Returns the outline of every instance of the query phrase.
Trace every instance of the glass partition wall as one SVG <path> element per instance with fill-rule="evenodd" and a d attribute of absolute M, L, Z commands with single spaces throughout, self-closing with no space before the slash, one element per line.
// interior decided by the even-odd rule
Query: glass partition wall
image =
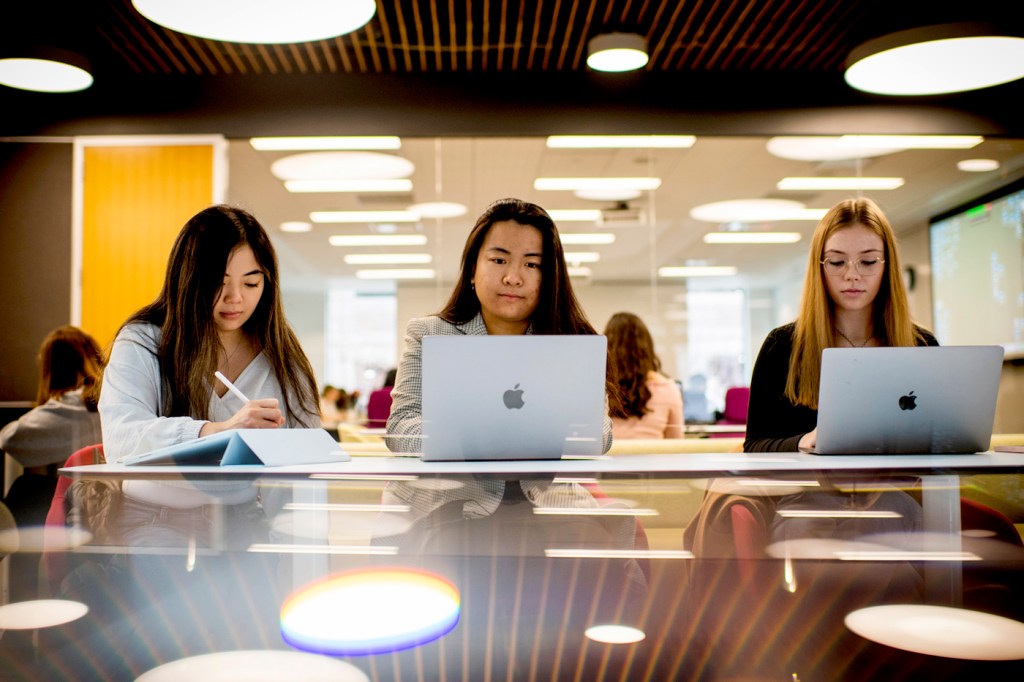
<path fill-rule="evenodd" d="M 795 317 L 806 264 L 809 238 L 820 216 L 840 199 L 866 194 L 882 206 L 900 237 L 915 320 L 931 327 L 931 311 L 927 225 L 929 218 L 1015 179 L 1024 171 L 1024 142 L 1000 139 L 970 140 L 956 148 L 887 147 L 839 138 L 708 137 L 668 140 L 644 138 L 637 147 L 575 148 L 572 140 L 536 137 L 391 138 L 384 149 L 258 151 L 247 139 L 229 142 L 229 200 L 251 209 L 272 232 L 280 254 L 288 311 L 312 357 L 321 382 L 369 394 L 399 357 L 406 320 L 433 312 L 443 304 L 457 276 L 464 241 L 478 215 L 495 199 L 512 196 L 539 204 L 552 213 L 561 231 L 578 295 L 595 327 L 600 330 L 615 311 L 631 311 L 647 321 L 667 373 L 685 385 L 704 382 L 710 410 L 721 409 L 726 388 L 748 383 L 753 360 L 767 331 Z M 984 158 L 993 161 L 983 172 L 964 170 L 964 161 Z"/>

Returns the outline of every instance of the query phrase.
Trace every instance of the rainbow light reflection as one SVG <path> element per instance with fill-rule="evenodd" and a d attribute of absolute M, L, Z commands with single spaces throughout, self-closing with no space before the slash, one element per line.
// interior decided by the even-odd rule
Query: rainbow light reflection
<path fill-rule="evenodd" d="M 281 632 L 285 641 L 302 650 L 335 655 L 366 655 L 391 652 L 418 646 L 437 639 L 452 630 L 460 618 L 460 593 L 449 580 L 425 571 L 400 568 L 378 568 L 370 570 L 356 570 L 336 575 L 308 586 L 290 596 L 281 608 Z"/>

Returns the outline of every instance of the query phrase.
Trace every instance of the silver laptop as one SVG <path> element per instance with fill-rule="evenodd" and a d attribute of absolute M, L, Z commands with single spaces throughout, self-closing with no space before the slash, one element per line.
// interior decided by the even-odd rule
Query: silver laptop
<path fill-rule="evenodd" d="M 1004 350 L 999 346 L 946 346 L 940 347 L 828 348 L 823 352 L 820 378 L 816 454 L 965 454 L 989 449 Z"/>
<path fill-rule="evenodd" d="M 601 455 L 605 406 L 606 337 L 602 336 L 525 336 L 427 336 L 422 340 L 422 460 L 433 461 L 552 459 Z"/>

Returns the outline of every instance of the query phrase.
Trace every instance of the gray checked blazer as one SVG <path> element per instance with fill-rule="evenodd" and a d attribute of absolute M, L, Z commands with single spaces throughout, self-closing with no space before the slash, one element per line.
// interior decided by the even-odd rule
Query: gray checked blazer
<path fill-rule="evenodd" d="M 387 445 L 392 452 L 413 453 L 421 451 L 422 413 L 422 337 L 437 335 L 488 335 L 482 316 L 479 312 L 474 318 L 463 324 L 452 324 L 435 315 L 412 319 L 408 324 L 405 336 L 405 348 L 398 369 L 395 386 L 392 391 L 392 407 L 387 423 Z M 605 414 L 603 433 L 603 451 L 607 453 L 612 443 L 612 428 L 610 418 Z"/>

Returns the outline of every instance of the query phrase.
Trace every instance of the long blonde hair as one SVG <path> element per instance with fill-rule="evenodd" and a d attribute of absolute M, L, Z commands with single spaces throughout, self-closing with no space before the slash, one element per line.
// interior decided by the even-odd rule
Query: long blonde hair
<path fill-rule="evenodd" d="M 873 304 L 874 334 L 882 346 L 912 346 L 917 344 L 921 336 L 911 319 L 895 235 L 890 223 L 878 206 L 869 198 L 851 198 L 836 204 L 819 222 L 812 237 L 799 314 L 796 322 L 785 395 L 795 404 L 817 409 L 821 359 L 823 349 L 839 345 L 835 327 L 835 304 L 827 292 L 822 264 L 825 245 L 831 236 L 841 229 L 858 225 L 868 228 L 880 236 L 884 245 L 884 266 L 880 288 Z"/>

